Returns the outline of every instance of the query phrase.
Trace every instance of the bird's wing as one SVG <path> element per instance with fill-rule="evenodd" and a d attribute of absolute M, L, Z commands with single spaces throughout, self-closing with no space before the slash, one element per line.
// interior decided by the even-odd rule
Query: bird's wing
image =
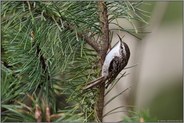
<path fill-rule="evenodd" d="M 126 65 L 126 63 L 125 65 L 126 60 L 119 57 L 115 56 L 111 62 L 109 68 L 109 73 L 108 80 L 106 84 L 106 89 L 109 85 L 109 83 L 110 85 L 113 81 L 123 69 Z"/>
<path fill-rule="evenodd" d="M 121 65 L 120 61 L 121 63 L 121 58 L 120 58 L 116 56 L 115 56 L 110 63 L 109 68 L 109 70 L 108 70 L 110 74 L 118 73 L 117 70 L 118 72 L 120 68 L 119 67 L 120 63 Z M 112 75 L 111 74 L 111 76 L 112 76 Z"/>

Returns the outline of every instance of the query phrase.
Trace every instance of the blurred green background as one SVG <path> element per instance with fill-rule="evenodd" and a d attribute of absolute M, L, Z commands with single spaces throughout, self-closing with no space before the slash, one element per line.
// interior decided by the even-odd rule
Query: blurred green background
<path fill-rule="evenodd" d="M 163 70 L 160 70 L 160 72 L 164 72 L 173 71 L 173 77 L 168 76 L 164 77 L 168 79 L 161 79 L 157 78 L 158 83 L 165 83 L 165 85 L 159 89 L 148 104 L 142 108 L 141 109 L 147 108 L 150 110 L 150 114 L 152 117 L 156 117 L 158 121 L 179 121 L 183 120 L 183 85 L 182 70 L 178 69 L 175 71 L 168 65 L 168 69 Z M 152 15 L 156 10 L 154 10 L 159 8 L 160 9 L 160 13 L 157 11 L 158 17 L 161 12 L 163 11 L 164 12 L 159 23 L 155 22 L 149 23 L 151 24 L 160 25 L 157 30 L 161 30 L 164 28 L 167 30 L 171 30 L 169 31 L 173 33 L 162 33 L 164 34 L 162 40 L 165 39 L 166 41 L 165 45 L 168 45 L 167 42 L 168 41 L 168 43 L 172 42 L 168 39 L 171 38 L 176 35 L 178 36 L 179 35 L 180 36 L 174 39 L 176 40 L 172 40 L 173 47 L 177 48 L 178 46 L 178 51 L 174 51 L 172 55 L 172 45 L 170 47 L 170 53 L 168 50 L 168 57 L 170 54 L 170 59 L 173 59 L 173 54 L 179 58 L 172 62 L 173 66 L 179 66 L 178 68 L 182 68 L 182 62 L 178 60 L 178 59 L 182 60 L 182 48 L 181 48 L 183 33 L 181 28 L 183 20 L 182 12 L 183 8 L 183 2 L 181 1 L 176 2 L 172 1 L 168 1 L 170 2 L 146 2 L 151 5 L 147 5 L 141 6 L 148 11 L 152 11 L 151 12 Z M 159 40 L 160 36 L 153 34 L 155 36 L 151 36 L 152 30 L 148 39 L 152 37 L 157 36 L 158 40 Z M 157 20 L 157 18 L 150 18 L 150 22 L 153 20 Z M 169 62 L 166 58 L 165 65 Z M 163 9 L 161 4 L 165 4 L 164 5 Z M 164 46 L 163 48 L 163 52 L 165 52 Z M 153 58 L 154 59 L 150 59 L 150 61 L 155 59 Z M 153 42 L 156 41 L 157 40 L 153 40 Z M 148 92 L 144 91 L 146 92 L 144 93 L 150 93 Z M 161 57 L 165 57 L 164 55 Z M 176 73 L 177 70 L 178 73 Z"/>

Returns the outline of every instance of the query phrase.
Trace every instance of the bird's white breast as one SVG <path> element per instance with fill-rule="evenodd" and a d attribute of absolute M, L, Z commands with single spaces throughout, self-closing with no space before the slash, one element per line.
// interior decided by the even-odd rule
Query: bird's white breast
<path fill-rule="evenodd" d="M 108 70 L 111 62 L 115 56 L 121 56 L 120 53 L 120 42 L 118 42 L 109 52 L 106 56 L 105 60 L 102 67 L 102 76 L 103 76 L 107 77 L 108 75 Z"/>

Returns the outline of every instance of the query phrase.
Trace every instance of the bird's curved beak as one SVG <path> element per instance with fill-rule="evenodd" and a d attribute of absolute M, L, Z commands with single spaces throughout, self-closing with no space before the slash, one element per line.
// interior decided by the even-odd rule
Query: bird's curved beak
<path fill-rule="evenodd" d="M 125 35 L 121 38 L 118 34 L 117 34 L 121 43 L 123 42 L 122 39 Z"/>

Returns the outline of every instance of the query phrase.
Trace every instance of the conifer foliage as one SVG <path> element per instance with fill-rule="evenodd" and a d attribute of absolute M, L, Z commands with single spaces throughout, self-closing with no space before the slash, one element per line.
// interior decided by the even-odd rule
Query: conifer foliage
<path fill-rule="evenodd" d="M 1 75 L 1 117 L 3 122 L 46 122 L 77 121 L 87 122 L 92 121 L 101 121 L 96 112 L 95 106 L 97 101 L 98 89 L 96 88 L 83 93 L 82 89 L 86 83 L 94 79 L 99 76 L 100 71 L 99 62 L 100 42 L 99 40 L 103 33 L 100 23 L 99 10 L 97 2 L 83 2 L 85 1 L 79 2 L 44 1 L 21 1 L 17 2 L 7 1 L 1 1 L 1 8 Z M 133 21 L 146 22 L 141 16 L 148 14 L 138 7 L 143 3 L 142 1 L 132 2 L 114 2 L 102 2 L 107 9 L 108 15 L 108 24 L 116 25 L 119 30 L 128 32 L 130 34 L 135 35 L 130 29 L 126 29 L 114 22 L 118 18 L 127 19 L 133 26 L 135 32 L 136 30 Z M 114 30 L 109 30 L 109 35 Z"/>

